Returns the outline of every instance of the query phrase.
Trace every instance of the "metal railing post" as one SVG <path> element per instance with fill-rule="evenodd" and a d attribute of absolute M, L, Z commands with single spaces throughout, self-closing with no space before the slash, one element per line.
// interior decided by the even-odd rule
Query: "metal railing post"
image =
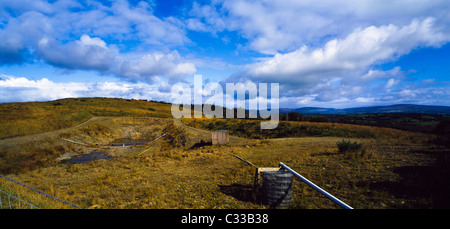
<path fill-rule="evenodd" d="M 283 168 L 290 172 L 295 176 L 310 186 L 324 195 L 331 200 L 336 203 L 340 206 L 346 209 L 353 209 L 353 208 L 342 201 L 338 199 L 321 188 L 302 176 L 295 171 L 290 168 L 283 163 L 281 162 L 278 164 Z"/>

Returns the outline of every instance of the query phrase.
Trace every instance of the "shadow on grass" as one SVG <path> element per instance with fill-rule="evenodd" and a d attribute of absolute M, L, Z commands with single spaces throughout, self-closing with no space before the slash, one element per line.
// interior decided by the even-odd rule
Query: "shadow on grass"
<path fill-rule="evenodd" d="M 224 185 L 219 185 L 220 189 L 220 191 L 224 194 L 231 196 L 241 201 L 249 202 L 257 204 L 261 204 L 261 196 L 259 191 L 255 190 L 253 186 L 249 185 L 233 184 L 228 186 Z"/>
<path fill-rule="evenodd" d="M 313 157 L 320 156 L 329 156 L 342 154 L 343 153 L 333 152 L 321 152 L 317 153 L 314 153 L 308 154 Z"/>
<path fill-rule="evenodd" d="M 207 142 L 203 140 L 200 141 L 196 143 L 192 146 L 189 149 L 191 150 L 199 148 L 205 146 L 211 146 L 212 144 L 212 142 L 210 141 Z"/>
<path fill-rule="evenodd" d="M 432 165 L 422 166 L 409 166 L 399 167 L 393 170 L 400 176 L 400 180 L 396 182 L 377 182 L 370 185 L 370 190 L 375 190 L 386 191 L 394 196 L 408 200 L 406 204 L 397 207 L 400 208 L 422 208 L 445 209 L 450 209 L 450 152 L 448 151 L 431 151 L 417 152 L 420 153 L 424 153 L 436 158 L 436 162 Z"/>

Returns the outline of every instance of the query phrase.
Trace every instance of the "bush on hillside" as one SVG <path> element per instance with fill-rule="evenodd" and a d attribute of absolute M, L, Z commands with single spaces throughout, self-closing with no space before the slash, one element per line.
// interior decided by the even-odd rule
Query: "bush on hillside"
<path fill-rule="evenodd" d="M 164 131 L 162 132 L 166 134 L 164 137 L 161 142 L 161 151 L 170 150 L 176 148 L 185 147 L 187 142 L 187 138 L 184 129 L 180 128 L 176 126 L 172 123 L 168 124 L 163 130 Z"/>
<path fill-rule="evenodd" d="M 342 139 L 341 141 L 336 142 L 338 149 L 340 153 L 345 153 L 358 152 L 362 150 L 363 143 L 359 143 L 355 141 L 356 142 L 352 142 L 349 140 Z"/>

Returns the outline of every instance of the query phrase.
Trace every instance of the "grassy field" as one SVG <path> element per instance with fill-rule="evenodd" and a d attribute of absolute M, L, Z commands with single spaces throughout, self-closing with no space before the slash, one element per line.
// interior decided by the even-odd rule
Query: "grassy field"
<path fill-rule="evenodd" d="M 277 130 L 264 132 L 257 130 L 258 120 L 233 120 L 197 119 L 175 120 L 170 117 L 170 104 L 116 99 L 87 98 L 55 101 L 43 103 L 0 104 L 0 113 L 17 112 L 6 115 L 11 122 L 1 119 L 3 138 L 0 142 L 0 168 L 1 174 L 83 208 L 132 209 L 148 208 L 153 209 L 263 209 L 268 207 L 262 203 L 260 193 L 253 190 L 255 168 L 237 159 L 234 155 L 244 158 L 258 167 L 276 167 L 282 162 L 353 207 L 366 209 L 417 208 L 450 208 L 450 202 L 446 195 L 450 189 L 448 178 L 450 174 L 448 146 L 433 143 L 434 135 L 383 128 L 334 123 L 282 122 Z M 341 208 L 303 183 L 294 179 L 292 209 L 306 209 Z M 6 180 L 0 178 L 0 189 L 42 208 L 73 208 Z M 224 146 L 212 146 L 210 130 L 227 129 L 231 132 L 230 143 Z M 111 159 L 95 159 L 78 164 L 62 163 L 74 158 L 101 151 Z M 149 144 L 113 147 L 105 144 L 125 139 L 138 142 L 153 140 L 164 133 L 168 135 Z M 352 151 L 339 150 L 337 142 L 348 142 L 361 146 Z M 44 126 L 51 121 L 50 117 L 60 117 L 71 121 L 59 126 Z M 23 117 L 17 115 L 27 109 L 31 110 Z M 8 130 L 13 126 L 17 126 L 18 131 Z M 38 128 L 28 130 L 27 126 Z"/>
<path fill-rule="evenodd" d="M 6 103 L 0 104 L 0 139 L 34 134 L 57 130 L 74 126 L 95 116 L 134 117 L 159 117 L 166 118 L 171 117 L 169 104 L 141 100 L 110 99 L 106 98 L 76 98 L 74 99 L 66 99 L 47 102 L 13 103 Z"/>

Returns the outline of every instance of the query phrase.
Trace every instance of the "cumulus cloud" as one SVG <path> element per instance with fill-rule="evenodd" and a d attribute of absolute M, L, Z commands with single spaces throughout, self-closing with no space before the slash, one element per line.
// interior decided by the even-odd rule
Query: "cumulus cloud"
<path fill-rule="evenodd" d="M 171 99 L 171 95 L 170 91 L 162 91 L 158 90 L 158 87 L 167 87 L 167 83 L 163 81 L 159 84 L 136 83 L 118 82 L 96 82 L 92 83 L 78 82 L 57 83 L 45 78 L 37 80 L 31 80 L 24 77 L 19 77 L 3 75 L 0 75 L 0 102 L 35 101 L 43 101 L 54 100 L 64 98 L 89 97 L 110 97 L 136 99 L 143 99 L 161 101 L 168 101 Z"/>
<path fill-rule="evenodd" d="M 205 24 L 203 23 L 198 19 L 195 18 L 191 18 L 186 20 L 186 24 L 188 29 L 195 31 L 208 32 L 209 30 Z"/>
<path fill-rule="evenodd" d="M 4 0 L 0 2 L 0 17 L 2 21 L 6 22 L 4 28 L 0 30 L 3 35 L 14 34 L 20 34 L 25 39 L 36 42 L 44 36 L 55 37 L 63 37 L 70 40 L 72 34 L 95 34 L 99 36 L 117 40 L 139 41 L 145 44 L 162 45 L 182 45 L 190 41 L 186 36 L 183 23 L 172 17 L 165 18 L 161 19 L 153 15 L 153 10 L 150 4 L 144 1 L 140 1 L 133 5 L 125 0 L 112 1 L 110 5 L 94 1 L 89 1 L 83 2 L 62 0 L 49 2 L 42 0 L 26 1 Z"/>
<path fill-rule="evenodd" d="M 116 33 L 117 25 L 120 31 L 128 31 L 121 34 L 127 39 L 138 38 L 140 42 L 156 45 L 182 45 L 190 41 L 185 34 L 183 23 L 174 17 L 170 17 L 163 19 L 157 17 L 153 14 L 153 10 L 150 4 L 144 1 L 140 1 L 134 6 L 130 6 L 129 2 L 124 0 L 120 0 L 113 2 L 111 7 L 104 10 L 108 14 L 100 16 L 99 24 L 95 25 L 83 24 L 77 25 L 81 28 L 93 28 L 101 35 L 105 34 L 106 35 Z M 92 21 L 87 21 L 87 23 L 92 23 Z M 94 11 L 88 11 L 91 13 Z M 110 16 L 111 13 L 114 16 Z"/>
<path fill-rule="evenodd" d="M 388 4 L 378 0 L 324 0 L 319 4 L 312 0 L 253 1 L 249 0 L 213 0 L 205 4 L 194 2 L 189 9 L 178 9 L 177 15 L 165 17 L 156 16 L 154 12 L 156 3 L 145 1 L 93 1 L 59 0 L 54 1 L 38 0 L 1 0 L 0 5 L 0 66 L 28 63 L 42 62 L 63 70 L 86 70 L 119 77 L 128 83 L 111 82 L 62 84 L 44 78 L 40 80 L 3 76 L 0 80 L 2 90 L 0 94 L 5 102 L 8 93 L 15 93 L 17 98 L 54 98 L 44 92 L 54 86 L 57 95 L 75 96 L 159 96 L 169 91 L 172 84 L 196 73 L 198 68 L 212 68 L 235 73 L 222 82 L 251 82 L 280 83 L 281 100 L 287 104 L 306 105 L 333 103 L 337 105 L 372 103 L 395 100 L 396 96 L 404 101 L 441 95 L 449 97 L 441 90 L 433 92 L 412 86 L 408 80 L 409 71 L 395 66 L 385 69 L 379 68 L 380 64 L 390 62 L 421 47 L 440 47 L 450 40 L 450 19 L 447 0 L 393 1 Z M 189 46 L 194 43 L 186 36 L 192 34 L 196 42 L 202 42 L 204 37 L 197 32 L 213 34 L 210 38 L 221 39 L 224 46 L 216 46 L 218 42 L 210 42 Z M 233 52 L 233 57 L 224 57 L 216 53 L 203 57 L 196 56 L 214 50 Z M 436 86 L 431 80 L 421 82 L 428 87 Z M 148 89 L 155 90 L 154 94 L 149 94 Z M 431 75 L 425 78 L 442 78 Z M 220 72 L 216 78 L 225 75 Z M 241 59 L 230 60 L 235 56 Z"/>
<path fill-rule="evenodd" d="M 171 47 L 182 45 L 190 41 L 185 35 L 184 24 L 179 20 L 172 17 L 161 19 L 153 15 L 153 11 L 151 5 L 143 1 L 133 5 L 124 0 L 114 1 L 109 6 L 98 2 L 57 1 L 52 3 L 40 0 L 31 1 L 26 4 L 19 4 L 15 1 L 4 0 L 0 4 L 0 65 L 11 64 L 18 64 L 42 60 L 49 64 L 59 68 L 73 70 L 93 70 L 103 74 L 114 74 L 132 80 L 141 80 L 152 82 L 159 77 L 166 77 L 173 81 L 196 71 L 194 64 L 184 61 L 177 51 L 169 51 Z M 152 51 L 134 50 L 130 47 L 122 44 L 124 43 L 142 45 Z"/>
<path fill-rule="evenodd" d="M 261 77 L 265 79 L 278 75 L 277 80 L 284 77 L 291 79 L 296 75 L 299 82 L 304 82 L 304 77 L 316 72 L 337 72 L 365 68 L 373 64 L 377 64 L 385 62 L 389 60 L 394 60 L 400 56 L 408 53 L 412 50 L 419 47 L 439 47 L 450 40 L 450 36 L 442 33 L 439 29 L 434 27 L 434 18 L 427 18 L 423 20 L 413 20 L 409 25 L 400 27 L 392 24 L 378 27 L 372 26 L 362 29 L 357 29 L 343 39 L 335 39 L 328 41 L 322 48 L 311 48 L 304 46 L 292 52 L 283 54 L 279 53 L 261 62 L 249 65 L 249 73 L 255 77 Z"/>
<path fill-rule="evenodd" d="M 37 40 L 46 33 L 52 33 L 52 28 L 49 27 L 45 17 L 41 12 L 26 12 L 15 18 L 2 16 L 1 19 L 8 21 L 1 26 L 0 27 L 0 65 L 5 64 L 23 63 L 28 60 L 28 58 L 32 51 L 30 48 L 35 47 Z"/>
<path fill-rule="evenodd" d="M 76 97 L 79 93 L 87 90 L 89 88 L 87 86 L 81 83 L 55 83 L 45 78 L 38 80 L 29 80 L 23 77 L 17 77 L 1 75 L 0 78 L 0 101 L 3 102 L 17 101 L 18 99 L 21 101 L 39 101 L 59 99 L 59 98 Z"/>
<path fill-rule="evenodd" d="M 219 9 L 215 8 L 218 6 L 214 2 L 210 5 L 201 5 L 196 2 L 194 2 L 191 10 L 189 14 L 194 17 L 186 20 L 188 28 L 195 31 L 200 31 L 204 32 L 208 31 L 214 33 L 222 31 L 228 27 L 226 19 L 224 19 Z"/>
<path fill-rule="evenodd" d="M 38 43 L 37 52 L 42 59 L 55 66 L 67 69 L 73 69 L 96 70 L 104 72 L 110 69 L 113 64 L 114 66 L 115 59 L 119 52 L 113 48 L 107 46 L 105 42 L 99 38 L 92 38 L 87 35 L 82 35 L 80 39 L 63 45 L 53 39 L 43 38 Z"/>
<path fill-rule="evenodd" d="M 178 52 L 174 51 L 166 54 L 158 52 L 149 54 L 141 55 L 137 57 L 130 60 L 126 59 L 121 63 L 117 70 L 117 74 L 124 77 L 135 80 L 142 80 L 146 81 L 155 82 L 159 80 L 159 76 L 165 76 L 171 80 L 176 81 L 188 75 L 193 75 L 196 71 L 195 65 L 191 63 L 183 61 Z"/>
<path fill-rule="evenodd" d="M 196 25 L 193 29 L 199 28 L 203 31 L 206 27 L 210 32 L 215 33 L 226 30 L 231 31 L 238 31 L 244 38 L 248 39 L 248 48 L 262 53 L 273 54 L 280 52 L 290 52 L 306 44 L 322 45 L 324 38 L 334 37 L 341 38 L 352 32 L 356 27 L 380 26 L 392 23 L 400 26 L 409 24 L 412 18 L 425 18 L 431 16 L 441 19 L 440 23 L 444 25 L 450 22 L 448 14 L 448 2 L 444 0 L 424 0 L 411 2 L 407 1 L 393 1 L 388 4 L 382 1 L 374 0 L 322 0 L 319 5 L 315 0 L 304 0 L 300 1 L 290 0 L 276 1 L 264 0 L 260 1 L 242 0 L 230 0 L 228 1 L 214 1 L 210 4 L 206 5 L 193 4 L 191 15 Z"/>
<path fill-rule="evenodd" d="M 435 26 L 435 18 L 426 18 L 422 20 L 415 19 L 410 24 L 403 26 L 397 26 L 392 24 L 375 27 L 358 28 L 343 39 L 333 39 L 325 43 L 323 47 L 312 48 L 305 46 L 288 53 L 278 53 L 271 57 L 266 58 L 256 63 L 247 65 L 247 70 L 231 77 L 227 80 L 232 81 L 245 77 L 255 82 L 275 82 L 280 84 L 284 92 L 291 92 L 298 97 L 309 94 L 319 94 L 316 98 L 322 101 L 328 101 L 346 95 L 356 95 L 369 89 L 370 83 L 381 79 L 393 78 L 385 84 L 386 88 L 392 87 L 404 74 L 399 67 L 385 71 L 371 69 L 376 65 L 395 60 L 400 56 L 404 55 L 419 47 L 439 47 L 450 40 L 450 37 Z"/>
<path fill-rule="evenodd" d="M 390 88 L 396 84 L 397 83 L 398 83 L 396 80 L 391 78 L 391 79 L 388 80 L 385 86 L 385 88 Z"/>

